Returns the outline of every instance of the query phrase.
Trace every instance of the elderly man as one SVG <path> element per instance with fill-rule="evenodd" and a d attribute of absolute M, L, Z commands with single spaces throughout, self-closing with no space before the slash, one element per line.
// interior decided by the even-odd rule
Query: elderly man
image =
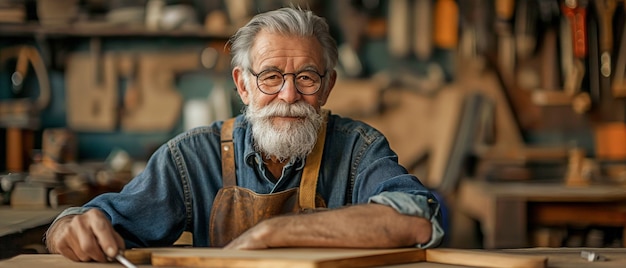
<path fill-rule="evenodd" d="M 160 147 L 150 159 L 145 170 L 119 192 L 100 195 L 80 208 L 70 208 L 59 215 L 46 234 L 49 251 L 62 254 L 75 261 L 105 261 L 122 249 L 133 247 L 156 247 L 172 245 L 185 230 L 193 233 L 193 246 L 203 247 L 214 246 L 235 249 L 254 249 L 278 247 L 328 247 L 383 248 L 412 246 L 429 247 L 438 245 L 443 237 L 437 200 L 418 180 L 397 163 L 397 157 L 382 134 L 364 123 L 333 115 L 321 108 L 327 100 L 336 80 L 337 47 L 324 20 L 308 11 L 295 8 L 284 8 L 255 16 L 231 38 L 232 74 L 239 95 L 246 106 L 244 113 L 233 119 L 194 129 L 179 135 Z"/>

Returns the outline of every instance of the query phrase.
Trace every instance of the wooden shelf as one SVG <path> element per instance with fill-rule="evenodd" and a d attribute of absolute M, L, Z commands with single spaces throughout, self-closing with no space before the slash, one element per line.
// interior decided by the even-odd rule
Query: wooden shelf
<path fill-rule="evenodd" d="M 50 26 L 43 26 L 37 23 L 15 24 L 0 24 L 0 37 L 28 37 L 37 35 L 49 38 L 84 37 L 171 37 L 190 38 L 215 39 L 226 40 L 235 32 L 229 30 L 217 33 L 207 31 L 202 28 L 194 29 L 158 30 L 154 31 L 148 30 L 141 26 L 135 25 L 131 26 L 127 25 L 114 25 L 103 23 L 91 22 L 89 23 L 80 23 L 68 25 Z"/>

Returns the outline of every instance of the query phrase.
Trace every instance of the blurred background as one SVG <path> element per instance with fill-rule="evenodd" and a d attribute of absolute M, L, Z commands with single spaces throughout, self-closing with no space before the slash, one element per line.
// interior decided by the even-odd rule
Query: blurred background
<path fill-rule="evenodd" d="M 140 171 L 152 152 L 167 140 L 188 129 L 237 115 L 243 107 L 232 82 L 227 39 L 257 13 L 289 5 L 305 7 L 326 18 L 339 47 L 339 78 L 326 107 L 337 114 L 365 121 L 386 134 L 401 163 L 439 196 L 447 233 L 444 246 L 467 248 L 512 248 L 537 246 L 560 247 L 624 247 L 626 234 L 626 108 L 626 48 L 625 5 L 623 0 L 345 0 L 341 1 L 169 0 L 0 0 L 0 218 L 0 259 L 25 251 L 45 252 L 40 243 L 42 232 L 59 210 L 70 205 L 80 205 L 99 193 L 119 190 Z"/>

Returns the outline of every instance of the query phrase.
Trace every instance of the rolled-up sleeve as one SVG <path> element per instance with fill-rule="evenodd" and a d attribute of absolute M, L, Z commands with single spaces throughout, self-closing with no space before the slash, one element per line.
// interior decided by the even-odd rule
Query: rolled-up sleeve
<path fill-rule="evenodd" d="M 92 208 L 84 207 L 70 207 L 66 209 L 55 218 L 51 225 L 51 226 L 55 224 L 58 220 L 66 216 L 74 215 L 78 215 L 86 213 L 87 211 L 91 209 Z"/>
<path fill-rule="evenodd" d="M 415 195 L 403 192 L 383 192 L 369 198 L 368 203 L 373 203 L 385 205 L 392 207 L 400 214 L 421 217 L 429 220 L 432 224 L 432 232 L 430 241 L 425 244 L 417 244 L 416 247 L 423 248 L 430 248 L 438 246 L 442 241 L 445 233 L 442 227 L 442 219 L 439 202 L 435 199 L 422 195 Z"/>

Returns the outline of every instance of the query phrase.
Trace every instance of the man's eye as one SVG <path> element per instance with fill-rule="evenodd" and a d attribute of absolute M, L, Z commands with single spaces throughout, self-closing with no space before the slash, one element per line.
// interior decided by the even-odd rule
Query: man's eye
<path fill-rule="evenodd" d="M 281 76 L 277 74 L 267 74 L 262 77 L 263 80 L 275 80 L 282 79 L 282 76 Z"/>

